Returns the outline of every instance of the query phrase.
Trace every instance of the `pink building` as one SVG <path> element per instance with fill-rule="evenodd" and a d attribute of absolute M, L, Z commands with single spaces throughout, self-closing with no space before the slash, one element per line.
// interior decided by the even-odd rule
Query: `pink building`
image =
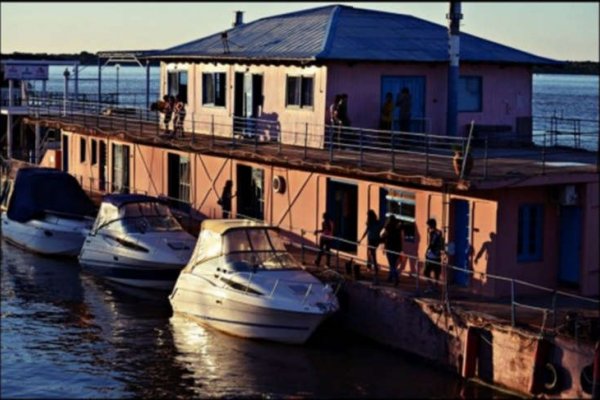
<path fill-rule="evenodd" d="M 508 294 L 511 286 L 483 274 L 511 277 L 552 288 L 568 287 L 583 295 L 598 295 L 598 155 L 547 151 L 531 145 L 532 65 L 556 62 L 466 34 L 462 34 L 458 110 L 459 137 L 445 136 L 448 83 L 447 28 L 412 17 L 342 6 L 330 6 L 266 18 L 246 24 L 239 20 L 233 29 L 145 56 L 161 62 L 161 95 L 179 96 L 186 104 L 185 138 L 167 139 L 159 135 L 162 128 L 140 118 L 139 125 L 116 118 L 110 125 L 98 119 L 78 120 L 80 127 L 66 124 L 65 117 L 53 116 L 48 119 L 63 122 L 62 168 L 81 178 L 84 186 L 102 192 L 119 188 L 176 198 L 209 217 L 222 217 L 218 201 L 226 180 L 234 182 L 233 214 L 275 223 L 303 241 L 315 243 L 321 214 L 327 210 L 336 223 L 337 250 L 346 256 L 366 260 L 366 242 L 356 243 L 363 234 L 367 211 L 373 209 L 382 220 L 395 204 L 397 217 L 406 223 L 404 252 L 411 257 L 402 269 L 422 272 L 422 260 L 427 246 L 426 220 L 435 217 L 448 245 L 449 263 L 464 269 L 447 274 L 449 282 L 492 297 Z M 472 173 L 458 178 L 451 169 L 451 145 L 465 147 L 468 141 L 475 164 Z M 350 126 L 341 131 L 331 127 L 328 108 L 337 94 L 347 93 Z M 389 91 L 394 101 L 392 131 L 380 129 L 380 113 Z M 411 93 L 409 125 L 402 125 L 398 94 L 406 87 Z M 475 134 L 470 142 L 466 138 L 471 121 L 475 121 Z M 509 141 L 529 147 L 500 148 Z M 378 263 L 388 265 L 379 247 Z M 521 287 L 521 293 L 535 292 L 533 288 Z"/>

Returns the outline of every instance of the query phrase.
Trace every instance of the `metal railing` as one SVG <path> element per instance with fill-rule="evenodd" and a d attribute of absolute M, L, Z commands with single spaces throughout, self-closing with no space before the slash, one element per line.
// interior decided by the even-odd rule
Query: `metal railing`
<path fill-rule="evenodd" d="M 146 138 L 159 137 L 176 142 L 178 147 L 192 150 L 200 145 L 211 148 L 248 149 L 258 154 L 267 150 L 304 160 L 327 160 L 331 163 L 356 165 L 360 168 L 367 167 L 381 171 L 400 171 L 405 174 L 442 177 L 453 176 L 451 164 L 455 148 L 464 149 L 468 138 L 423 133 L 390 131 L 306 123 L 287 123 L 284 127 L 279 120 L 206 115 L 187 115 L 184 123 L 185 133 L 173 136 L 171 124 L 167 135 L 162 116 L 159 112 L 137 107 L 121 107 L 105 103 L 76 102 L 44 98 L 30 100 L 30 116 L 55 118 L 65 122 L 125 134 L 134 140 Z M 504 178 L 508 176 L 528 176 L 545 174 L 551 171 L 595 171 L 600 164 L 597 150 L 581 154 L 570 148 L 549 146 L 557 132 L 550 130 L 532 134 L 532 141 L 543 145 L 531 144 L 499 148 L 490 145 L 488 136 L 473 139 L 470 153 L 474 166 L 468 177 L 472 180 Z M 581 143 L 597 142 L 598 133 L 585 129 L 577 133 Z"/>

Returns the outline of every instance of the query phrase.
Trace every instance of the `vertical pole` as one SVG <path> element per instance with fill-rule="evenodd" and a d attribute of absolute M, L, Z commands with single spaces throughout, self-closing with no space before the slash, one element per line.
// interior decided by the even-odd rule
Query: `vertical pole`
<path fill-rule="evenodd" d="M 75 101 L 78 101 L 79 87 L 79 64 L 77 63 L 75 63 L 74 68 L 74 87 Z"/>
<path fill-rule="evenodd" d="M 70 72 L 69 74 L 68 68 L 65 68 L 65 71 L 63 72 L 64 80 L 64 84 L 63 105 L 63 116 L 66 116 L 67 114 L 68 91 Z"/>
<path fill-rule="evenodd" d="M 361 167 L 362 169 L 363 161 L 363 132 L 361 128 L 359 131 L 359 144 L 360 148 L 359 167 Z"/>
<path fill-rule="evenodd" d="M 458 1 L 451 1 L 449 13 L 446 15 L 449 22 L 449 46 L 448 89 L 447 124 L 447 134 L 450 136 L 457 136 L 457 114 L 458 92 L 460 41 L 460 20 L 462 19 L 461 8 L 461 3 Z"/>
<path fill-rule="evenodd" d="M 307 157 L 307 150 L 308 132 L 308 123 L 305 123 L 304 143 L 304 159 L 308 158 Z"/>
<path fill-rule="evenodd" d="M 14 104 L 13 97 L 14 82 L 11 78 L 9 81 L 8 95 L 9 97 L 9 103 L 8 101 L 9 108 L 7 112 L 7 158 L 11 160 L 13 155 L 12 150 L 13 145 L 12 122 L 12 112 L 11 108 L 12 108 Z"/>
<path fill-rule="evenodd" d="M 40 163 L 41 151 L 41 126 L 39 120 L 37 120 L 35 124 L 35 144 L 34 159 L 36 164 Z"/>
<path fill-rule="evenodd" d="M 511 327 L 515 327 L 516 319 L 516 315 L 515 296 L 515 292 L 514 279 L 511 279 Z"/>
<path fill-rule="evenodd" d="M 101 102 L 101 72 L 102 68 L 101 63 L 101 59 L 99 56 L 97 60 L 98 66 L 98 98 L 97 103 L 100 104 Z"/>
<path fill-rule="evenodd" d="M 149 60 L 146 60 L 146 67 L 145 65 L 146 71 L 146 108 L 147 110 L 150 105 L 150 73 Z"/>
<path fill-rule="evenodd" d="M 305 251 L 304 240 L 305 230 L 303 229 L 301 229 L 301 264 L 303 264 L 304 266 L 305 260 Z"/>
<path fill-rule="evenodd" d="M 115 66 L 116 68 L 116 101 L 117 107 L 120 103 L 119 94 L 119 80 L 120 64 L 117 63 Z"/>

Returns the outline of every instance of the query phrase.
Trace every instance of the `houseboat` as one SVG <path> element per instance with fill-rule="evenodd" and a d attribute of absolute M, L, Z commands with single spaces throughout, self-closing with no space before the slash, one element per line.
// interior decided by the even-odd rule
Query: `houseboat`
<path fill-rule="evenodd" d="M 260 221 L 279 228 L 292 241 L 317 248 L 322 214 L 326 212 L 334 221 L 332 249 L 339 257 L 361 262 L 367 259 L 367 244 L 359 242 L 370 209 L 382 220 L 393 213 L 404 225 L 403 271 L 422 278 L 427 245 L 427 221 L 434 218 L 443 234 L 447 257 L 442 280 L 452 288 L 491 298 L 514 294 L 514 282 L 528 282 L 519 287 L 519 294 L 535 294 L 543 287 L 552 292 L 563 289 L 577 295 L 599 298 L 599 216 L 598 123 L 590 133 L 597 144 L 590 150 L 552 146 L 558 130 L 550 127 L 534 132 L 532 110 L 532 67 L 560 62 L 457 31 L 450 64 L 448 28 L 412 16 L 332 4 L 244 23 L 241 12 L 233 25 L 220 32 L 162 50 L 135 53 L 142 60 L 160 62 L 160 95 L 178 97 L 187 108 L 181 134 L 168 137 L 161 115 L 152 110 L 134 116 L 87 113 L 75 106 L 55 113 L 53 107 L 34 109 L 25 120 L 30 126 L 60 128 L 62 151 L 47 151 L 40 164 L 61 167 L 101 194 L 116 190 L 171 197 L 210 218 L 233 217 Z M 329 111 L 342 100 L 343 118 L 335 117 Z M 383 268 L 387 267 L 382 246 L 376 251 Z M 453 149 L 457 148 L 456 162 L 463 160 L 455 173 Z M 232 182 L 230 197 L 223 189 Z"/>

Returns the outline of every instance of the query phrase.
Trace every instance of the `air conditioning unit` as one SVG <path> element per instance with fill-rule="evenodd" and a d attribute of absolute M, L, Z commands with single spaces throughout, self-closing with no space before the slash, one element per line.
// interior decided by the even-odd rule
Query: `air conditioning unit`
<path fill-rule="evenodd" d="M 577 205 L 579 200 L 577 190 L 575 185 L 566 185 L 561 188 L 559 196 L 559 204 L 563 206 L 570 206 Z"/>

